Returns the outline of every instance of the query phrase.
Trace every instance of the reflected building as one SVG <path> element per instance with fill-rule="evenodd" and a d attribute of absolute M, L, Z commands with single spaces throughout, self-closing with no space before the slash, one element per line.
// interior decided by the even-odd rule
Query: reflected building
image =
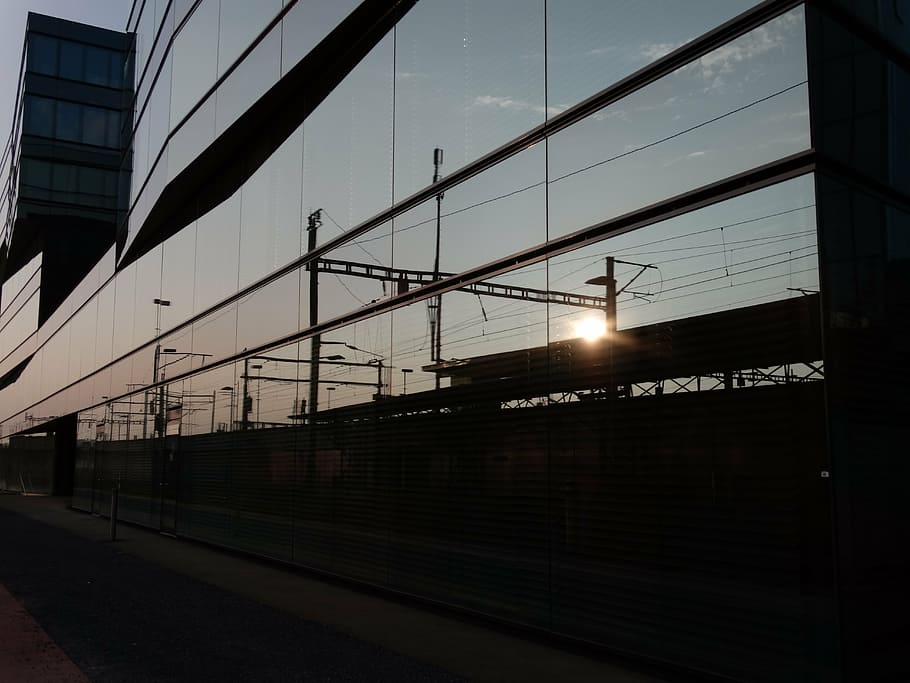
<path fill-rule="evenodd" d="M 908 154 L 910 35 L 897 6 L 767 0 L 676 4 L 650 0 L 617 10 L 611 3 L 448 0 L 334 2 L 209 0 L 135 3 L 124 35 L 32 15 L 16 126 L 4 159 L 4 280 L 0 310 L 0 486 L 71 493 L 74 507 L 106 514 L 111 487 L 119 487 L 121 518 L 183 536 L 278 559 L 678 668 L 746 681 L 873 680 L 899 675 L 907 611 L 903 448 L 910 197 Z M 82 62 L 61 57 L 70 43 L 81 46 Z M 69 175 L 55 169 L 65 163 L 93 169 Z"/>

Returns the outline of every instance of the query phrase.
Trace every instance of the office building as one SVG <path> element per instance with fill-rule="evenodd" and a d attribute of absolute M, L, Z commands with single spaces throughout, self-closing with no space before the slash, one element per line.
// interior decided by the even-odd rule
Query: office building
<path fill-rule="evenodd" d="M 107 514 L 112 488 L 120 490 L 120 518 L 184 537 L 247 551 L 669 666 L 747 681 L 877 680 L 906 669 L 900 652 L 907 631 L 904 385 L 908 369 L 906 335 L 910 217 L 910 28 L 899 4 L 771 0 L 612 3 L 451 0 L 348 1 L 136 0 L 123 38 L 110 34 L 108 47 L 128 46 L 121 70 L 104 85 L 123 102 L 120 135 L 104 135 L 118 153 L 117 184 L 100 193 L 116 222 L 100 247 L 72 256 L 78 277 L 60 278 L 45 305 L 43 281 L 59 268 L 42 261 L 40 291 L 23 290 L 36 257 L 13 260 L 32 181 L 25 182 L 29 138 L 14 129 L 8 155 L 8 212 L 0 339 L 0 408 L 10 489 L 42 451 L 55 460 L 58 491 L 71 473 L 73 507 Z M 37 295 L 37 317 L 19 325 L 11 301 Z M 23 82 L 42 69 L 28 38 Z M 64 140 L 72 123 L 58 106 L 53 138 Z"/>

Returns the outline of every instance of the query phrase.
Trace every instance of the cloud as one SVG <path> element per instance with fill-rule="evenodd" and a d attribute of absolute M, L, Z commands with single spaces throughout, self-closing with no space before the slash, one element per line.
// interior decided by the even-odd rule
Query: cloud
<path fill-rule="evenodd" d="M 585 54 L 587 56 L 600 56 L 614 52 L 619 48 L 616 46 L 603 46 L 588 50 Z"/>
<path fill-rule="evenodd" d="M 641 57 L 648 62 L 655 61 L 668 54 L 689 41 L 688 39 L 683 41 L 674 43 L 669 42 L 651 43 L 642 45 L 639 51 Z"/>
<path fill-rule="evenodd" d="M 543 105 L 527 102 L 526 100 L 505 96 L 487 95 L 480 95 L 475 97 L 471 105 L 474 108 L 487 108 L 509 110 L 520 112 L 528 111 L 539 114 L 546 112 L 550 117 L 564 111 L 567 107 L 564 105 L 551 105 L 545 108 Z"/>
<path fill-rule="evenodd" d="M 708 89 L 723 87 L 726 83 L 725 75 L 729 75 L 740 65 L 775 50 L 784 49 L 802 25 L 801 14 L 796 11 L 784 15 L 714 50 L 685 66 L 682 70 L 696 73 L 709 84 Z M 640 46 L 638 55 L 647 62 L 653 62 L 693 40 L 689 38 L 678 42 L 663 42 L 647 43 Z"/>

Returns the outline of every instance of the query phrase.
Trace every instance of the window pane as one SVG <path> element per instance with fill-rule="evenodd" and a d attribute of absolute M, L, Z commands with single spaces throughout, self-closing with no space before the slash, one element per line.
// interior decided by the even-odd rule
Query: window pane
<path fill-rule="evenodd" d="M 59 139 L 76 142 L 81 142 L 82 138 L 82 106 L 69 102 L 63 102 L 61 101 L 57 103 L 56 112 L 56 118 L 57 122 L 56 131 L 56 135 Z"/>
<path fill-rule="evenodd" d="M 686 0 L 684 12 L 676 0 L 621 0 L 617 2 L 604 2 L 600 0 L 579 0 L 572 2 L 551 2 L 547 4 L 548 115 L 552 116 L 577 103 L 659 58 L 755 4 L 757 0 Z"/>
<path fill-rule="evenodd" d="M 57 76 L 57 59 L 58 41 L 50 37 L 38 34 L 32 34 L 29 38 L 29 44 L 27 62 L 27 66 L 28 70 L 38 73 L 53 76 Z"/>
<path fill-rule="evenodd" d="M 85 55 L 85 81 L 92 84 L 97 85 L 106 86 L 110 85 L 110 63 L 111 51 L 102 48 L 91 46 L 84 47 Z"/>
<path fill-rule="evenodd" d="M 190 110 L 215 81 L 217 63 L 219 2 L 208 0 L 197 7 L 188 22 L 175 38 L 173 49 L 173 71 L 171 105 L 171 125 L 178 123 Z"/>
<path fill-rule="evenodd" d="M 84 55 L 84 47 L 80 44 L 74 43 L 67 41 L 61 41 L 60 46 L 60 77 L 80 81 L 84 79 L 84 67 L 83 63 Z"/>
<path fill-rule="evenodd" d="M 549 235 L 550 239 L 809 148 L 808 92 L 803 11 L 799 8 L 723 46 L 691 64 L 584 119 L 549 139 Z"/>
<path fill-rule="evenodd" d="M 49 99 L 32 96 L 26 96 L 25 101 L 24 124 L 24 132 L 28 134 L 50 137 L 54 136 L 55 101 Z"/>
<path fill-rule="evenodd" d="M 83 109 L 83 133 L 82 142 L 93 145 L 104 146 L 107 140 L 107 131 L 108 111 L 94 107 L 86 106 Z"/>
<path fill-rule="evenodd" d="M 433 176 L 433 149 L 444 149 L 443 176 L 544 121 L 544 2 L 523 0 L 501 0 L 497 2 L 476 2 L 472 0 L 426 0 L 413 7 L 396 27 L 395 92 L 395 200 L 400 199 L 429 184 Z"/>
<path fill-rule="evenodd" d="M 218 76 L 222 75 L 236 60 L 281 8 L 281 0 L 260 0 L 253 2 L 246 0 L 221 0 L 220 6 L 218 56 Z M 276 31 L 280 34 L 280 28 Z M 278 58 L 276 53 L 276 63 Z"/>

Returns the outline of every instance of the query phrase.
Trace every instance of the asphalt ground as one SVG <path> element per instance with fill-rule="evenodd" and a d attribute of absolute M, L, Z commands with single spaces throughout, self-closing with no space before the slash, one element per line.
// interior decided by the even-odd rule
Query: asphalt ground
<path fill-rule="evenodd" d="M 68 499 L 0 495 L 0 580 L 46 634 L 91 681 L 490 681 L 592 681 L 612 683 L 660 683 L 688 680 L 636 662 L 572 650 L 459 615 L 363 590 L 270 562 L 167 536 L 142 528 L 120 524 L 117 543 L 110 542 L 108 520 L 68 509 Z"/>
<path fill-rule="evenodd" d="M 156 681 L 459 681 L 458 677 L 316 623 L 296 617 L 147 562 L 118 549 L 116 544 L 88 543 L 70 533 L 0 509 L 0 536 L 4 549 L 0 566 L 0 580 L 58 645 L 91 681 L 109 683 Z"/>

